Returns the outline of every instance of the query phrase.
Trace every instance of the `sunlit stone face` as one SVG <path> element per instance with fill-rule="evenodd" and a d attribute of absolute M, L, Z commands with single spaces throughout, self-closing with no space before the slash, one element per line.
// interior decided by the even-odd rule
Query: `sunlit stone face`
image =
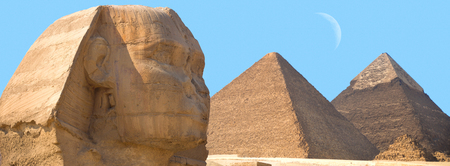
<path fill-rule="evenodd" d="M 170 16 L 160 9 L 148 8 L 148 12 L 130 16 L 124 11 L 112 17 L 116 23 L 117 32 L 121 35 L 124 44 L 113 45 L 111 54 L 115 59 L 114 64 L 116 79 L 116 93 L 117 103 L 115 107 L 117 114 L 117 125 L 121 139 L 125 142 L 175 149 L 184 149 L 191 148 L 206 140 L 206 134 L 209 112 L 209 92 L 202 77 L 204 65 L 204 56 L 196 40 L 180 31 L 177 25 L 181 24 L 172 20 Z M 117 26 L 117 21 L 127 26 Z"/>

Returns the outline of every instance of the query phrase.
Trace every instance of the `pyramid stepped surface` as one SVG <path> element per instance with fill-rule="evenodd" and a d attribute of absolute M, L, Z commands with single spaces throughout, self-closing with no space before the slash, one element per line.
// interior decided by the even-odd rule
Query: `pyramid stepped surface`
<path fill-rule="evenodd" d="M 351 81 L 350 86 L 342 92 L 331 102 L 339 112 L 349 120 L 381 151 L 387 150 L 389 145 L 393 143 L 396 138 L 405 134 L 409 134 L 430 152 L 439 151 L 443 152 L 450 150 L 450 119 L 430 98 L 423 90 L 387 53 L 383 53 L 373 62 L 357 76 Z"/>
<path fill-rule="evenodd" d="M 379 151 L 344 117 L 299 73 L 278 53 L 269 53 L 226 86 L 211 98 L 211 106 L 210 121 L 208 131 L 208 142 L 206 146 L 210 155 L 219 154 L 235 154 L 248 157 L 273 157 L 347 159 L 373 159 Z"/>

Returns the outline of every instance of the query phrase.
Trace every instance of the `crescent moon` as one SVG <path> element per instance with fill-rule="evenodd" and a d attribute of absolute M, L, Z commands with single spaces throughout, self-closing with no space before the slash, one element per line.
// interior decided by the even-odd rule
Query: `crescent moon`
<path fill-rule="evenodd" d="M 335 49 L 339 46 L 341 39 L 341 29 L 338 23 L 333 17 L 328 14 L 324 13 L 315 13 L 320 15 L 330 22 L 335 33 L 336 41 L 336 45 Z"/>

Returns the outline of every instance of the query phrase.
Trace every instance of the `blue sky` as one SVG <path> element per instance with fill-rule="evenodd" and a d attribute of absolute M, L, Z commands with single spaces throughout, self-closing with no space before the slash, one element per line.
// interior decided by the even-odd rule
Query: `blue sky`
<path fill-rule="evenodd" d="M 383 52 L 387 52 L 419 83 L 434 102 L 446 113 L 450 114 L 449 89 L 450 75 L 450 21 L 450 1 L 345 1 L 280 1 L 276 2 L 264 1 L 246 1 L 242 0 L 214 1 L 124 1 L 49 1 L 8 1 L 2 2 L 0 13 L 2 20 L 0 28 L 0 50 L 2 59 L 0 63 L 0 91 L 4 89 L 26 52 L 43 31 L 56 20 L 63 16 L 98 5 L 111 5 L 138 4 L 153 7 L 170 7 L 176 11 L 200 43 L 206 58 L 204 77 L 211 92 L 211 96 L 269 52 L 278 52 L 330 101 L 349 85 L 352 79 Z M 342 31 L 342 38 L 339 46 L 335 50 L 336 42 L 335 34 L 328 20 L 315 13 L 327 13 L 336 19 Z"/>

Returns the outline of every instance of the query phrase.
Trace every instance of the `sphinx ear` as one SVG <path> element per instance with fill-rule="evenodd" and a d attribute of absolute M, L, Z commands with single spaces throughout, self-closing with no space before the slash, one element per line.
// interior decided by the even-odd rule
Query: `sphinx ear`
<path fill-rule="evenodd" d="M 95 37 L 90 39 L 87 46 L 87 51 L 84 58 L 84 65 L 87 75 L 89 82 L 95 86 L 95 87 L 99 87 L 112 88 L 114 84 L 113 82 L 114 78 L 111 78 L 114 76 L 112 68 L 110 62 L 110 49 L 108 43 L 104 38 L 100 37 Z"/>

